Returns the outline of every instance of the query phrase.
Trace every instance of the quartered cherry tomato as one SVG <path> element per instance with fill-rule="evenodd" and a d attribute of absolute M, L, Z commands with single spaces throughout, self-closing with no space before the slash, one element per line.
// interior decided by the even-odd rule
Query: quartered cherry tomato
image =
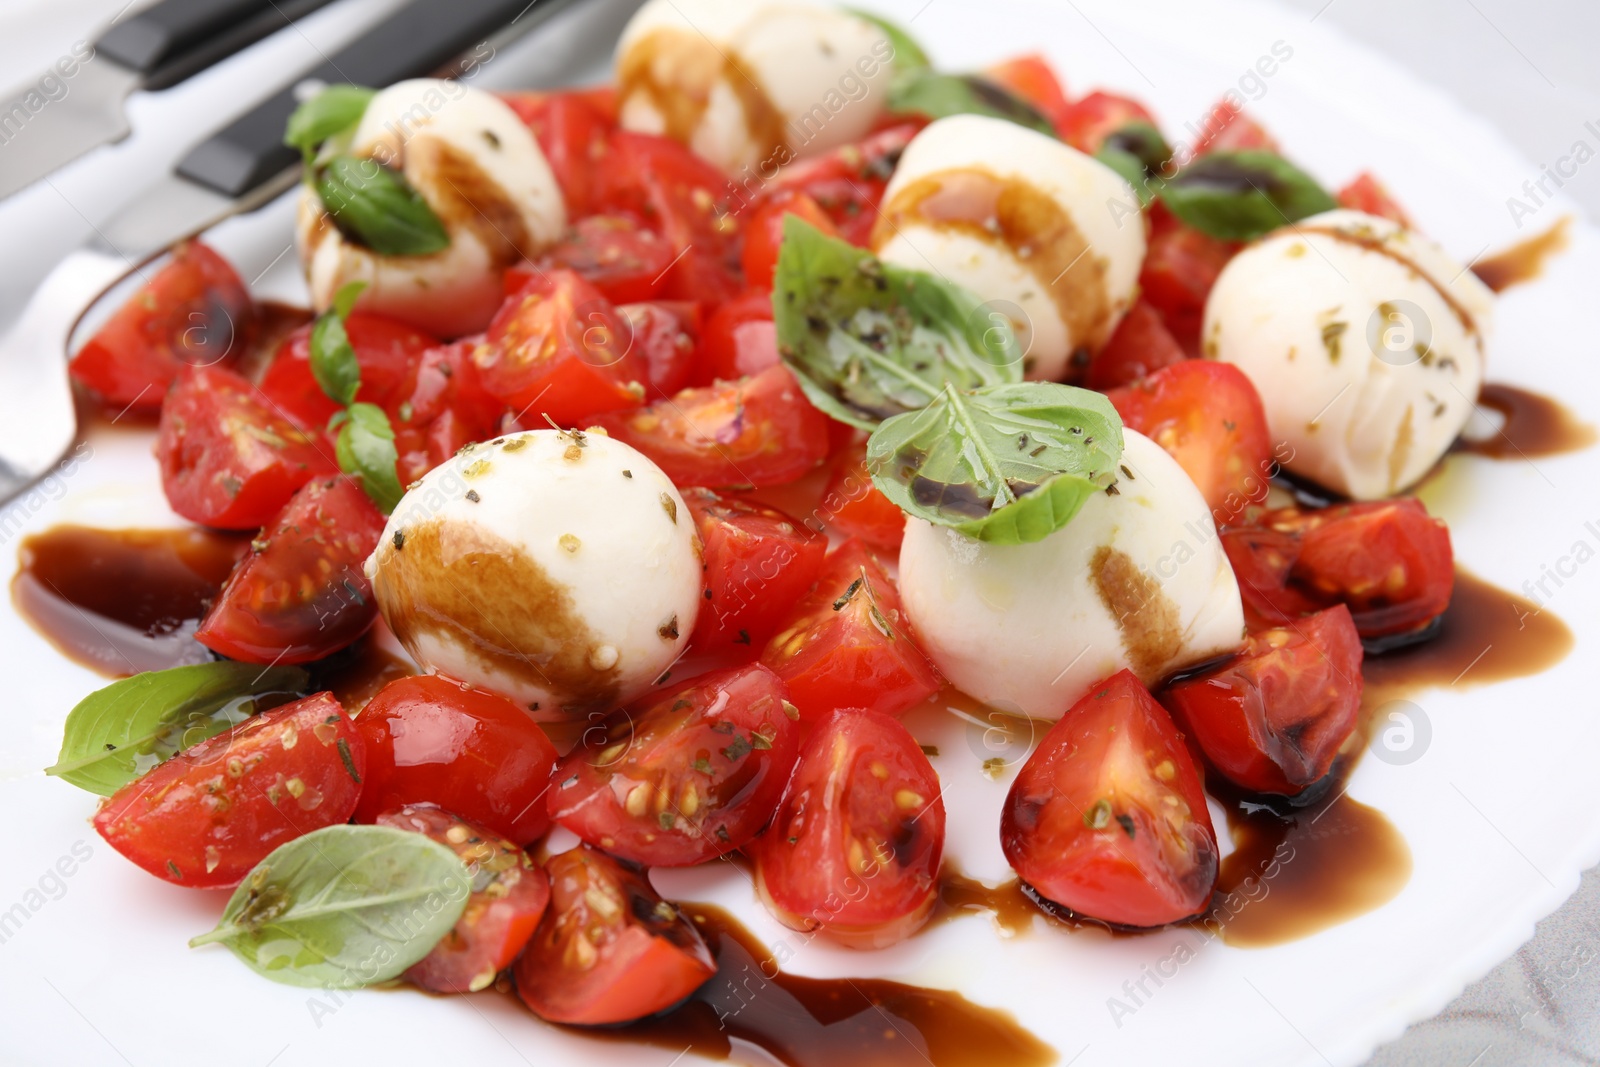
<path fill-rule="evenodd" d="M 988 68 L 983 74 L 984 78 L 997 84 L 1020 97 L 1046 117 L 1056 129 L 1061 129 L 1073 120 L 1074 114 L 1055 71 L 1043 56 L 1036 53 L 1019 57 Z"/>
<path fill-rule="evenodd" d="M 793 374 L 785 367 L 775 366 L 753 377 L 702 388 L 691 388 L 633 413 L 605 415 L 594 422 L 654 461 L 679 486 L 772 486 L 791 482 L 820 464 L 828 453 L 830 420 L 808 402 Z"/>
<path fill-rule="evenodd" d="M 164 493 L 175 512 L 202 525 L 225 529 L 252 530 L 269 522 L 301 486 L 316 477 L 338 473 L 337 462 L 322 437 L 278 414 L 255 386 L 232 372 L 217 368 L 185 368 L 162 408 L 157 449 Z"/>
<path fill-rule="evenodd" d="M 758 374 L 780 363 L 770 291 L 754 290 L 720 304 L 707 320 L 692 384 L 702 385 Z"/>
<path fill-rule="evenodd" d="M 755 289 L 771 292 L 783 233 L 784 219 L 791 214 L 799 217 L 829 236 L 839 236 L 830 217 L 814 199 L 800 190 L 780 190 L 763 201 L 746 222 L 741 260 L 746 284 Z"/>
<path fill-rule="evenodd" d="M 715 962 L 700 935 L 678 909 L 658 896 L 643 875 L 585 844 L 547 860 L 552 902 L 513 972 L 519 996 L 535 1014 L 551 1022 L 582 1025 L 604 1025 L 626 1022 L 660 1012 L 680 1002 L 715 973 Z"/>
<path fill-rule="evenodd" d="M 1169 332 L 1191 358 L 1201 356 L 1200 335 L 1206 301 L 1218 275 L 1242 245 L 1210 236 L 1177 221 L 1158 201 L 1150 209 L 1151 230 L 1146 257 L 1142 266 L 1139 281 L 1142 298 L 1159 311 Z"/>
<path fill-rule="evenodd" d="M 912 639 L 896 587 L 861 542 L 851 539 L 830 552 L 813 591 L 796 605 L 777 634 L 767 645 L 760 659 L 783 679 L 806 724 L 815 724 L 834 709 L 849 707 L 865 708 L 886 715 L 899 715 L 939 690 L 940 678 L 930 661 Z"/>
<path fill-rule="evenodd" d="M 371 823 L 385 810 L 405 804 L 434 803 L 522 846 L 536 841 L 549 827 L 546 796 L 557 759 L 554 746 L 523 709 L 501 696 L 437 675 L 402 678 L 386 685 L 363 708 L 356 722 L 367 743 L 369 768 L 357 820 Z"/>
<path fill-rule="evenodd" d="M 865 444 L 854 441 L 834 457 L 832 471 L 822 497 L 822 512 L 827 526 L 848 536 L 858 538 L 875 550 L 896 555 L 904 536 L 906 514 L 888 499 L 873 483 L 865 465 Z"/>
<path fill-rule="evenodd" d="M 438 344 L 437 340 L 405 324 L 381 316 L 353 311 L 345 320 L 346 333 L 360 367 L 361 383 L 355 398 L 387 408 L 392 405 L 395 394 L 399 392 L 426 350 Z M 260 382 L 260 389 L 277 415 L 290 417 L 307 428 L 321 430 L 342 406 L 325 394 L 312 373 L 309 356 L 311 325 L 297 330 L 283 341 Z"/>
<path fill-rule="evenodd" d="M 577 220 L 564 238 L 540 257 L 539 266 L 542 270 L 568 269 L 582 277 L 614 303 L 630 303 L 653 299 L 659 295 L 677 250 L 656 232 L 644 226 L 630 214 L 590 215 Z"/>
<path fill-rule="evenodd" d="M 1082 384 L 1089 388 L 1104 391 L 1130 384 L 1161 369 L 1183 361 L 1187 355 L 1169 331 L 1159 311 L 1141 296 L 1124 316 L 1103 348 L 1093 356 Z"/>
<path fill-rule="evenodd" d="M 507 93 L 502 96 L 532 130 L 562 191 L 569 217 L 580 218 L 595 210 L 594 191 L 599 183 L 598 168 L 604 165 L 607 140 L 615 124 L 615 107 L 608 88 L 603 98 L 590 91 L 562 92 L 545 95 L 526 93 Z"/>
<path fill-rule="evenodd" d="M 378 815 L 375 824 L 423 834 L 456 852 L 472 876 L 471 891 L 460 919 L 425 958 L 406 970 L 405 977 L 416 986 L 437 993 L 474 993 L 490 986 L 500 971 L 510 966 L 534 933 L 549 903 L 549 877 L 521 848 L 486 829 L 433 805 L 405 805 Z"/>
<path fill-rule="evenodd" d="M 697 337 L 700 331 L 700 305 L 684 302 L 643 302 L 620 305 L 616 310 L 627 323 L 633 353 L 643 360 L 647 369 L 647 392 L 650 400 L 661 400 L 676 394 L 689 384 L 696 360 Z"/>
<path fill-rule="evenodd" d="M 1196 156 L 1216 151 L 1265 150 L 1277 153 L 1281 150 L 1276 142 L 1263 127 L 1247 116 L 1239 105 L 1225 99 L 1214 106 L 1208 116 L 1194 150 Z"/>
<path fill-rule="evenodd" d="M 281 844 L 312 831 L 348 821 L 357 804 L 365 769 L 365 742 L 331 693 L 319 693 L 265 712 L 174 756 L 116 792 L 94 815 L 94 827 L 111 846 L 140 867 L 168 881 L 196 888 L 224 888 L 237 885 L 256 864 Z"/>
<path fill-rule="evenodd" d="M 397 467 L 401 484 L 407 484 L 454 456 L 464 445 L 496 436 L 507 406 L 484 389 L 472 354 L 485 342 L 480 336 L 426 349 L 385 406 L 396 435 Z"/>
<path fill-rule="evenodd" d="M 1340 206 L 1388 219 L 1408 229 L 1416 228 L 1408 215 L 1378 178 L 1370 172 L 1364 171 L 1338 191 L 1335 197 Z"/>
<path fill-rule="evenodd" d="M 169 262 L 96 333 L 69 361 L 70 375 L 111 407 L 155 413 L 182 367 L 230 366 L 247 347 L 254 324 L 253 304 L 245 285 L 228 262 L 199 240 L 180 245 Z"/>
<path fill-rule="evenodd" d="M 906 146 L 926 123 L 906 122 L 876 132 L 861 142 L 784 166 L 769 185 L 769 196 L 775 196 L 785 190 L 804 192 L 824 210 L 843 238 L 858 246 L 868 246 L 885 189 Z"/>
<path fill-rule="evenodd" d="M 698 651 L 741 646 L 756 654 L 800 599 L 808 592 L 821 569 L 827 549 L 827 539 L 798 520 L 774 508 L 702 488 L 688 488 L 682 494 L 694 517 L 703 548 L 706 597 L 698 616 L 691 643 Z"/>
<path fill-rule="evenodd" d="M 386 520 L 352 479 L 341 477 L 311 482 L 301 488 L 252 544 L 250 553 L 239 562 L 194 637 L 203 645 L 232 659 L 265 664 L 310 662 L 342 649 L 366 633 L 377 617 L 376 603 L 363 567 L 382 533 Z"/>
<path fill-rule="evenodd" d="M 945 833 L 945 813 L 939 780 L 920 746 L 904 726 L 890 717 L 859 709 L 839 709 L 821 722 L 803 747 L 798 766 L 771 827 L 752 846 L 758 893 L 775 917 L 795 930 L 819 930 L 853 948 L 879 948 L 898 943 L 925 924 L 938 897 L 937 879 Z"/>
<path fill-rule="evenodd" d="M 1155 119 L 1144 106 L 1131 98 L 1101 91 L 1094 91 L 1071 103 L 1057 126 L 1057 132 L 1069 145 L 1091 155 L 1098 150 L 1109 135 L 1132 122 L 1143 122 L 1155 125 Z"/>
<path fill-rule="evenodd" d="M 1127 669 L 1094 687 L 1056 723 L 1021 769 L 1007 797 L 1002 817 L 1001 844 L 1014 870 L 1042 896 L 1081 915 L 1124 926 L 1151 927 L 1186 919 L 1206 909 L 1218 872 L 1218 849 L 1199 775 L 1184 740 L 1165 711 Z"/>
<path fill-rule="evenodd" d="M 614 856 L 651 866 L 686 866 L 717 858 L 743 846 L 766 826 L 777 806 L 799 753 L 799 728 L 782 683 L 767 668 L 754 664 L 701 676 L 667 694 L 650 697 L 587 730 L 580 744 L 559 765 L 549 797 L 550 816 L 559 824 Z"/>
<path fill-rule="evenodd" d="M 1213 767 L 1233 784 L 1256 792 L 1295 795 L 1324 778 L 1357 723 L 1362 691 L 1362 647 L 1348 609 L 1340 605 L 1282 627 L 1251 634 L 1243 650 L 1224 665 L 1173 683 L 1161 698 L 1186 734 L 1196 740 Z"/>

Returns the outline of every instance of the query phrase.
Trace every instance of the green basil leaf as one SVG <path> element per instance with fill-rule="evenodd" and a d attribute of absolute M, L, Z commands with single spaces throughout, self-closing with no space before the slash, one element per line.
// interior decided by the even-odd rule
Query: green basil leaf
<path fill-rule="evenodd" d="M 1172 158 L 1172 150 L 1158 129 L 1149 122 L 1137 121 L 1126 124 L 1110 134 L 1095 153 L 1095 158 L 1110 167 L 1128 182 L 1140 197 L 1141 206 L 1147 206 L 1155 197 L 1154 180 L 1158 180 Z"/>
<path fill-rule="evenodd" d="M 928 407 L 890 419 L 875 431 L 868 442 L 867 459 L 876 486 L 907 513 L 983 541 L 1005 544 L 1034 543 L 1066 525 L 1091 495 L 1114 486 L 1123 447 L 1122 422 L 1104 394 L 1056 383 L 1029 382 L 988 387 L 967 393 L 950 386 Z"/>
<path fill-rule="evenodd" d="M 930 69 L 915 69 L 896 76 L 891 85 L 888 97 L 888 109 L 892 114 L 924 116 L 935 119 L 961 114 L 976 114 L 1005 119 L 1053 137 L 1057 136 L 1051 122 L 1027 101 L 982 76 L 941 74 Z"/>
<path fill-rule="evenodd" d="M 893 50 L 893 64 L 896 72 L 908 72 L 932 67 L 931 59 L 917 41 L 899 25 L 874 13 L 847 6 L 844 11 L 873 25 L 883 32 Z"/>
<path fill-rule="evenodd" d="M 779 350 L 813 403 L 836 419 L 869 430 L 891 416 L 923 407 L 941 394 L 948 382 L 965 389 L 1022 380 L 1022 355 L 1008 319 L 982 305 L 974 294 L 931 274 L 884 264 L 867 251 L 823 233 L 795 215 L 786 216 L 774 284 L 774 317 Z"/>
<path fill-rule="evenodd" d="M 338 403 L 347 405 L 353 402 L 360 385 L 360 366 L 343 324 L 360 294 L 367 287 L 364 281 L 349 282 L 338 291 L 330 308 L 319 316 L 313 325 L 309 343 L 309 364 L 314 377 L 325 394 Z"/>
<path fill-rule="evenodd" d="M 360 480 L 363 489 L 384 514 L 389 514 L 404 494 L 397 475 L 398 454 L 394 441 L 394 433 L 386 413 L 375 405 L 358 401 L 347 408 L 348 418 L 341 423 L 336 441 L 336 456 L 342 470 Z"/>
<path fill-rule="evenodd" d="M 1166 207 L 1183 223 L 1212 236 L 1228 240 L 1250 240 L 1282 226 L 1337 207 L 1336 201 L 1315 180 L 1278 155 L 1266 150 L 1217 151 L 1196 159 L 1163 185 L 1158 194 Z"/>
<path fill-rule="evenodd" d="M 289 118 L 284 135 L 284 143 L 300 150 L 308 160 L 312 157 L 322 142 L 353 128 L 359 123 L 376 91 L 372 89 L 353 85 L 329 85 L 314 97 L 300 104 Z"/>
<path fill-rule="evenodd" d="M 107 797 L 169 757 L 249 718 L 267 698 L 299 695 L 309 683 L 306 672 L 296 667 L 267 667 L 224 660 L 137 674 L 96 691 L 77 704 L 67 716 L 58 762 L 44 772 L 91 792 Z"/>
<path fill-rule="evenodd" d="M 192 948 L 211 943 L 224 944 L 250 968 L 275 981 L 301 987 L 354 988 L 393 979 L 424 957 L 459 920 L 470 894 L 472 874 L 453 850 L 419 834 L 384 826 L 335 825 L 319 829 L 278 847 L 257 865 L 234 892 L 217 927 L 189 941 Z"/>
<path fill-rule="evenodd" d="M 450 238 L 434 211 L 399 172 L 376 161 L 339 154 L 317 169 L 312 183 L 332 220 L 345 236 L 382 255 L 429 255 L 449 248 Z"/>

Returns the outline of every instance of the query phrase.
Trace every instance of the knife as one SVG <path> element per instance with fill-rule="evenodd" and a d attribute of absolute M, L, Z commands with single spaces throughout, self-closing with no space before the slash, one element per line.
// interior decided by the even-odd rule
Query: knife
<path fill-rule="evenodd" d="M 110 26 L 90 47 L 81 42 L 33 80 L 0 96 L 0 199 L 22 189 L 93 148 L 123 139 L 130 131 L 122 103 L 136 89 L 159 90 L 176 84 L 330 2 L 326 0 L 163 0 Z"/>

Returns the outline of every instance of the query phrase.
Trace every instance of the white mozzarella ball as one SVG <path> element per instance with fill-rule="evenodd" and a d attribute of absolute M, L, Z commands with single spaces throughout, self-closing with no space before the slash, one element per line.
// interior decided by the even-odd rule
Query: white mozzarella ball
<path fill-rule="evenodd" d="M 966 693 L 992 707 L 1041 719 L 1056 720 L 1097 682 L 1128 667 L 1148 686 L 1177 670 L 1238 648 L 1243 639 L 1244 623 L 1239 590 L 1204 499 L 1174 459 L 1142 434 L 1126 429 L 1122 476 L 1114 494 L 1094 494 L 1067 525 L 1039 542 L 1020 545 L 986 544 L 915 518 L 909 520 L 899 559 L 902 600 L 923 647 L 948 680 Z"/>
<path fill-rule="evenodd" d="M 366 569 L 385 620 L 419 665 L 504 694 L 527 706 L 535 718 L 552 719 L 627 702 L 649 688 L 686 647 L 702 598 L 701 550 L 691 514 L 673 484 L 657 466 L 633 448 L 596 432 L 581 434 L 544 430 L 512 434 L 472 447 L 416 482 L 396 508 Z"/>
<path fill-rule="evenodd" d="M 1122 178 L 1098 161 L 1046 135 L 1000 119 L 961 114 L 935 121 L 909 143 L 887 188 L 874 240 L 879 257 L 896 265 L 935 273 L 968 289 L 1012 321 L 1025 352 L 1024 370 L 1030 379 L 1061 380 L 1081 368 L 1082 356 L 1102 346 L 1133 301 L 1147 242 L 1134 193 Z"/>
<path fill-rule="evenodd" d="M 1475 275 L 1427 238 L 1385 219 L 1340 209 L 1310 218 L 1269 235 L 1235 256 L 1220 275 L 1208 299 L 1202 336 L 1206 356 L 1239 366 L 1260 391 L 1272 436 L 1293 450 L 1287 469 L 1355 499 L 1375 499 L 1401 492 L 1421 478 L 1449 448 L 1469 418 L 1483 379 L 1486 341 L 1493 315 L 1493 294 Z"/>
<path fill-rule="evenodd" d="M 625 28 L 616 53 L 620 123 L 627 129 L 672 137 L 731 174 L 758 167 L 766 177 L 789 160 L 850 143 L 866 135 L 885 104 L 894 51 L 882 29 L 845 11 L 781 0 L 649 0 Z"/>
<path fill-rule="evenodd" d="M 494 95 L 450 80 L 420 79 L 398 83 L 374 96 L 354 134 L 349 153 L 397 168 L 440 218 L 450 238 L 450 247 L 432 255 L 383 256 L 347 238 L 332 223 L 321 200 L 310 190 L 303 191 L 297 223 L 299 242 L 315 309 L 326 309 L 342 286 L 355 280 L 368 283 L 357 305 L 450 338 L 483 329 L 501 304 L 503 268 L 520 259 L 533 256 L 560 236 L 567 222 L 563 195 L 537 141 L 513 111 Z"/>

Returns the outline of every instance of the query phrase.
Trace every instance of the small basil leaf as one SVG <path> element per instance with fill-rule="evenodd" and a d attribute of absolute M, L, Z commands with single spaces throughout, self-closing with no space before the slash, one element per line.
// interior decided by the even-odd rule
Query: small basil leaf
<path fill-rule="evenodd" d="M 917 69 L 898 74 L 891 84 L 887 107 L 892 114 L 925 116 L 934 119 L 963 114 L 977 114 L 1004 119 L 1054 137 L 1056 133 L 1048 119 L 1029 103 L 1001 86 L 978 75 L 954 75 L 938 73 L 930 69 Z"/>
<path fill-rule="evenodd" d="M 321 143 L 356 126 L 360 121 L 375 93 L 373 89 L 352 85 L 329 85 L 314 97 L 300 104 L 288 119 L 283 140 L 285 144 L 300 150 L 307 159 L 312 157 Z"/>
<path fill-rule="evenodd" d="M 340 425 L 336 445 L 336 456 L 342 470 L 360 480 L 363 489 L 384 514 L 389 514 L 403 495 L 397 472 L 398 453 L 394 441 L 394 433 L 386 413 L 375 405 L 358 401 L 347 408 L 348 418 Z"/>
<path fill-rule="evenodd" d="M 1148 206 L 1155 196 L 1152 179 L 1158 179 L 1171 160 L 1172 150 L 1156 127 L 1144 121 L 1135 121 L 1127 124 L 1110 134 L 1095 153 L 1095 158 L 1117 172 L 1138 193 L 1142 206 Z"/>
<path fill-rule="evenodd" d="M 109 796 L 167 758 L 247 719 L 271 697 L 291 697 L 304 691 L 309 681 L 306 672 L 296 667 L 267 667 L 223 660 L 137 674 L 91 693 L 68 713 L 58 762 L 44 772 L 99 795 Z"/>
<path fill-rule="evenodd" d="M 1211 152 L 1188 165 L 1158 191 L 1163 204 L 1182 222 L 1209 235 L 1228 240 L 1250 240 L 1287 224 L 1337 207 L 1336 201 L 1309 176 L 1278 155 L 1265 149 Z"/>
<path fill-rule="evenodd" d="M 875 26 L 885 35 L 893 50 L 893 64 L 897 73 L 932 68 L 931 60 L 923 48 L 899 25 L 874 13 L 847 6 L 844 11 Z"/>
<path fill-rule="evenodd" d="M 836 419 L 869 430 L 891 416 L 922 407 L 940 395 L 948 382 L 965 389 L 1021 380 L 1022 355 L 1008 320 L 983 306 L 972 293 L 930 274 L 884 264 L 865 250 L 828 236 L 796 216 L 786 216 L 774 286 L 774 318 L 780 353 L 799 378 L 809 400 Z"/>
<path fill-rule="evenodd" d="M 449 236 L 434 211 L 398 171 L 370 159 L 339 154 L 318 168 L 312 183 L 334 223 L 345 236 L 382 255 L 433 255 L 449 247 Z"/>
<path fill-rule="evenodd" d="M 273 981 L 301 987 L 354 988 L 393 979 L 427 955 L 460 918 L 470 895 L 472 876 L 455 852 L 423 835 L 383 826 L 336 825 L 319 829 L 278 847 L 257 865 L 234 892 L 216 929 L 190 940 L 191 947 L 214 943 L 224 944 L 249 967 Z"/>
<path fill-rule="evenodd" d="M 887 420 L 868 440 L 867 462 L 876 486 L 908 514 L 958 531 L 977 540 L 1011 545 L 1038 541 L 1066 525 L 1093 493 L 1104 491 L 1115 482 L 1123 444 L 1121 419 L 1103 393 L 1043 381 L 993 386 L 966 393 L 950 387 L 928 407 Z"/>
<path fill-rule="evenodd" d="M 352 403 L 360 385 L 360 366 L 347 335 L 344 322 L 367 283 L 358 281 L 346 284 L 336 293 L 332 306 L 318 317 L 313 325 L 309 343 L 309 363 L 313 376 L 325 394 L 338 403 L 346 405 Z"/>

